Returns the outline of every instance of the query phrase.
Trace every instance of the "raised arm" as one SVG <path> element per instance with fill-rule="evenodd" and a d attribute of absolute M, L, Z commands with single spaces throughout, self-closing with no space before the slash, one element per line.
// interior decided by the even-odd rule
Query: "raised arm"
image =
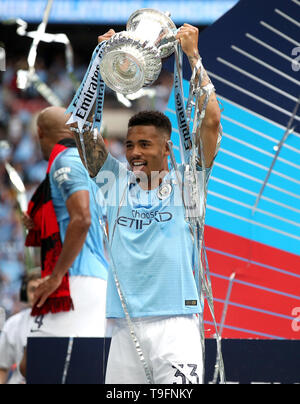
<path fill-rule="evenodd" d="M 204 146 L 204 155 L 206 167 L 210 167 L 212 164 L 215 156 L 217 143 L 219 134 L 221 114 L 215 92 L 213 91 L 210 96 L 206 109 L 206 113 L 202 122 L 201 131 L 200 135 Z M 193 71 L 195 67 L 198 67 L 196 76 L 196 80 L 199 80 L 200 72 L 202 73 L 202 80 L 201 87 L 211 84 L 209 77 L 202 64 L 198 48 L 198 44 L 199 32 L 197 28 L 185 23 L 178 32 L 177 39 L 180 40 L 181 45 L 184 52 L 187 56 L 192 70 Z M 200 98 L 199 107 L 200 113 L 202 110 L 205 99 L 205 95 Z"/>
<path fill-rule="evenodd" d="M 100 133 L 96 130 L 92 132 L 88 130 L 83 133 L 82 138 L 77 131 L 73 129 L 75 137 L 76 143 L 79 153 L 81 159 L 83 164 L 88 171 L 91 178 L 96 177 L 99 172 L 104 164 L 107 158 L 108 154 L 104 141 Z"/>
<path fill-rule="evenodd" d="M 97 176 L 107 158 L 108 154 L 105 144 L 101 135 L 96 131 L 91 131 L 87 128 L 81 137 L 72 123 L 71 130 L 74 132 L 76 143 L 82 162 L 88 171 L 91 178 L 93 178 Z M 98 42 L 100 43 L 104 41 L 109 40 L 115 33 L 114 29 L 110 29 L 109 31 L 102 35 L 98 37 Z M 89 121 L 92 121 L 92 112 L 89 117 Z"/>

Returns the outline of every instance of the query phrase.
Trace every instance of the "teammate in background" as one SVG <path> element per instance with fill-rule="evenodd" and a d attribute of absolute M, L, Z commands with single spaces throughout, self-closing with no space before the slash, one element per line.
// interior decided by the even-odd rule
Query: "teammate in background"
<path fill-rule="evenodd" d="M 94 190 L 98 188 L 91 180 L 79 157 L 72 133 L 66 125 L 68 117 L 64 108 L 50 107 L 40 113 L 37 120 L 38 136 L 44 158 L 49 162 L 46 179 L 37 190 L 30 203 L 28 213 L 24 217 L 24 223 L 29 231 L 26 242 L 26 246 L 41 246 L 42 276 L 45 281 L 35 292 L 34 308 L 32 313 L 35 317 L 29 337 L 104 337 L 106 324 L 105 311 L 107 272 L 108 265 L 104 253 L 102 229 L 99 224 L 99 216 L 103 217 L 104 207 L 102 203 L 96 204 Z"/>
<path fill-rule="evenodd" d="M 25 384 L 25 380 L 20 372 L 19 366 L 23 356 L 24 350 L 27 344 L 27 337 L 32 323 L 32 319 L 30 315 L 32 309 L 34 298 L 34 293 L 41 281 L 41 276 L 40 269 L 33 269 L 24 278 L 22 283 L 20 297 L 22 302 L 28 304 L 28 308 L 23 310 L 9 318 L 6 322 L 0 336 L 0 384 Z M 11 369 L 16 364 L 16 368 L 10 377 L 9 376 Z"/>
<path fill-rule="evenodd" d="M 111 271 L 109 271 L 107 299 L 107 317 L 113 320 L 114 327 L 105 383 L 140 384 L 150 382 L 160 384 L 187 383 L 201 383 L 203 363 L 201 342 L 198 321 L 195 316 L 202 311 L 194 275 L 193 244 L 189 226 L 185 219 L 185 211 L 182 204 L 177 205 L 171 202 L 181 200 L 181 193 L 174 170 L 169 170 L 168 159 L 170 152 L 168 144 L 172 130 L 170 120 L 160 112 L 140 112 L 129 120 L 126 147 L 126 157 L 131 168 L 130 172 L 108 153 L 101 137 L 96 140 L 91 136 L 84 137 L 87 165 L 90 175 L 106 193 L 110 243 L 112 254 Z M 211 93 L 200 135 L 203 143 L 207 174 L 207 180 L 215 157 L 219 138 L 220 120 L 220 111 L 215 93 Z M 192 69 L 199 65 L 200 59 L 198 48 L 198 29 L 185 23 L 178 32 L 177 38 L 189 60 Z M 123 307 L 115 281 L 115 272 L 119 281 L 122 294 L 145 360 L 141 361 L 126 321 Z M 99 42 L 109 39 L 115 32 L 111 30 L 99 37 Z M 211 83 L 202 66 L 202 86 Z M 83 162 L 83 152 L 77 142 Z M 199 108 L 202 109 L 203 99 L 200 99 Z M 202 177 L 199 165 L 199 182 Z M 199 194 L 199 202 L 204 196 Z M 183 172 L 183 166 L 178 167 Z M 200 67 L 197 74 L 199 78 Z"/>

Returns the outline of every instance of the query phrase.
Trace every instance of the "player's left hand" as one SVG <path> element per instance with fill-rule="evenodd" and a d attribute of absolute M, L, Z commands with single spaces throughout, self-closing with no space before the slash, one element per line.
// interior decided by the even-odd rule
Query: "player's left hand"
<path fill-rule="evenodd" d="M 198 54 L 198 44 L 199 32 L 198 28 L 195 27 L 189 24 L 185 23 L 178 31 L 176 37 L 177 40 L 179 40 L 183 51 L 188 57 L 192 57 Z"/>
<path fill-rule="evenodd" d="M 104 41 L 108 41 L 115 33 L 116 32 L 112 29 L 109 30 L 109 31 L 104 34 L 103 34 L 99 36 L 98 37 L 98 43 L 100 43 Z"/>
<path fill-rule="evenodd" d="M 61 284 L 62 279 L 58 277 L 53 276 L 49 276 L 42 279 L 42 283 L 39 285 L 35 291 L 34 296 L 34 305 L 37 305 L 38 308 L 42 307 L 50 295 L 58 289 Z"/>

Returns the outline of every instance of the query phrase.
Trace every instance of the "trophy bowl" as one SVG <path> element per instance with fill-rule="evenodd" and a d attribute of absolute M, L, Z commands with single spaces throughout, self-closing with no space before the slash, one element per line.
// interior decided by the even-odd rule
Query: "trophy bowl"
<path fill-rule="evenodd" d="M 174 51 L 174 47 L 176 31 L 176 27 L 169 15 L 153 9 L 140 9 L 133 13 L 130 17 L 126 26 L 126 30 L 115 34 L 106 43 L 103 48 L 103 56 L 100 66 L 100 73 L 105 83 L 112 89 L 117 92 L 125 95 L 135 93 L 143 87 L 150 85 L 157 80 L 162 68 L 162 59 L 171 55 Z"/>

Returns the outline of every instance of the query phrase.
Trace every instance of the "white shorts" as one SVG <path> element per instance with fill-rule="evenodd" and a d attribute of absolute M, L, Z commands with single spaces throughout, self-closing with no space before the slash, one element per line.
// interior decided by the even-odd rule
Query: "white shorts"
<path fill-rule="evenodd" d="M 62 312 L 54 314 L 50 313 L 43 316 L 32 317 L 33 323 L 28 337 L 92 337 L 96 338 L 105 336 L 106 324 L 105 314 L 106 302 L 106 288 L 107 282 L 99 278 L 79 276 L 72 276 L 70 279 L 70 291 L 74 306 L 74 310 L 67 312 Z"/>
<path fill-rule="evenodd" d="M 202 384 L 203 366 L 202 348 L 200 336 L 199 322 L 196 316 L 192 315 L 190 316 L 164 317 L 154 317 L 134 319 L 132 320 L 137 338 L 141 346 L 144 356 L 152 375 L 152 383 L 157 384 Z M 146 374 L 129 331 L 128 326 L 125 319 L 115 319 L 110 321 L 113 325 L 112 339 L 108 361 L 106 377 L 106 384 L 148 384 Z"/>

